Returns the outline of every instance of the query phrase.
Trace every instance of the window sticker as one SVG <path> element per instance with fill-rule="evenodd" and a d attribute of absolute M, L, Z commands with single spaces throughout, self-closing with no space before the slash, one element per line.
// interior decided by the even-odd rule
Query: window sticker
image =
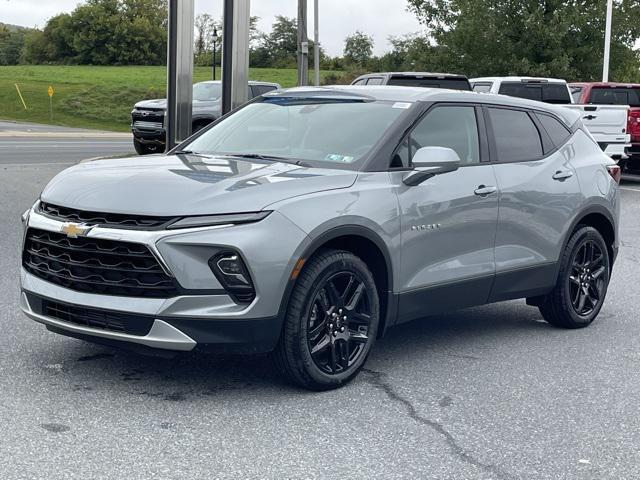
<path fill-rule="evenodd" d="M 392 108 L 405 109 L 406 109 L 410 108 L 411 104 L 412 103 L 406 102 L 395 102 L 392 106 Z"/>

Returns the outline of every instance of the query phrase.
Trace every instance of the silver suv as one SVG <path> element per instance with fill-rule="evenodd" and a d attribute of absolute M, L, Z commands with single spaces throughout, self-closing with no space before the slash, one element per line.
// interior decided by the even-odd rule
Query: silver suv
<path fill-rule="evenodd" d="M 21 309 L 54 332 L 87 340 L 146 350 L 186 351 L 209 348 L 219 351 L 271 352 L 282 370 L 294 383 L 316 390 L 334 388 L 353 378 L 362 367 L 374 343 L 391 326 L 449 310 L 524 297 L 555 327 L 574 328 L 589 326 L 602 308 L 618 246 L 619 170 L 585 131 L 576 111 L 516 98 L 420 88 L 355 86 L 295 89 L 266 94 L 198 133 L 168 155 L 96 161 L 73 166 L 55 177 L 23 219 L 25 227 L 21 277 Z"/>

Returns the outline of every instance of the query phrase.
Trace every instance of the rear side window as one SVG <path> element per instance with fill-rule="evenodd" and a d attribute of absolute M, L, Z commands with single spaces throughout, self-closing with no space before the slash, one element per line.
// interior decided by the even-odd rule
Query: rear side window
<path fill-rule="evenodd" d="M 481 93 L 489 93 L 492 87 L 492 83 L 488 83 L 482 82 L 484 83 L 475 83 L 473 86 L 473 91 Z"/>
<path fill-rule="evenodd" d="M 571 94 L 573 98 L 574 103 L 580 103 L 583 90 L 584 90 L 583 87 L 571 87 Z"/>
<path fill-rule="evenodd" d="M 463 78 L 456 78 L 416 77 L 410 77 L 392 76 L 386 85 L 403 86 L 450 89 L 470 91 L 471 89 L 470 85 L 467 79 Z"/>
<path fill-rule="evenodd" d="M 365 85 L 366 81 L 366 77 L 365 79 L 360 79 L 355 81 L 352 85 Z"/>
<path fill-rule="evenodd" d="M 271 91 L 277 90 L 275 86 L 267 85 L 255 85 L 253 86 L 254 96 L 262 95 Z"/>
<path fill-rule="evenodd" d="M 640 88 L 617 88 L 595 87 L 591 91 L 589 102 L 593 104 L 616 105 L 628 105 L 634 107 L 640 106 Z"/>
<path fill-rule="evenodd" d="M 368 79 L 367 85 L 382 85 L 383 83 L 383 79 L 380 77 L 373 77 Z"/>
<path fill-rule="evenodd" d="M 563 145 L 571 135 L 571 133 L 565 125 L 555 118 L 549 115 L 538 113 L 536 115 L 542 125 L 542 126 L 551 139 L 553 145 L 557 148 Z"/>
<path fill-rule="evenodd" d="M 443 106 L 432 109 L 427 115 L 414 129 L 410 135 L 411 143 L 411 157 L 419 148 L 431 146 L 447 147 L 452 149 L 459 155 L 462 165 L 479 163 L 480 159 L 479 150 L 479 137 L 474 106 Z"/>
<path fill-rule="evenodd" d="M 497 108 L 489 108 L 489 115 L 494 135 L 496 147 L 496 154 L 499 162 L 512 162 L 532 160 L 543 157 L 543 149 L 540 135 L 536 126 L 530 117 L 525 111 Z"/>

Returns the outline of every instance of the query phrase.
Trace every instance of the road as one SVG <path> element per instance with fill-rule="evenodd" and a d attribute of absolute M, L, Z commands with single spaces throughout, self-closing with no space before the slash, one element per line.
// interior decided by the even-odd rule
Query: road
<path fill-rule="evenodd" d="M 228 357 L 189 355 L 171 360 L 140 357 L 54 335 L 18 312 L 21 227 L 18 216 L 30 206 L 48 180 L 66 166 L 63 155 L 39 164 L 37 160 L 55 147 L 23 155 L 24 166 L 10 161 L 0 167 L 0 264 L 0 426 L 0 478 L 203 479 L 223 478 L 478 479 L 627 479 L 640 478 L 640 325 L 638 318 L 640 271 L 640 186 L 629 183 L 622 192 L 622 245 L 605 306 L 597 322 L 587 329 L 575 331 L 556 330 L 543 322 L 537 310 L 517 301 L 464 310 L 397 327 L 377 344 L 365 370 L 353 383 L 339 390 L 320 394 L 296 390 L 281 381 L 266 357 Z M 95 156 L 95 148 L 63 147 L 76 156 Z M 118 153 L 121 146 L 117 141 L 102 151 Z"/>

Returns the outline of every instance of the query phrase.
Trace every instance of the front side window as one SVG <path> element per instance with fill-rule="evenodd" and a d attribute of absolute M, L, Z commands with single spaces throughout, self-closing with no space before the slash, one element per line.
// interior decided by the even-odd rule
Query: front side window
<path fill-rule="evenodd" d="M 382 85 L 383 83 L 383 79 L 380 77 L 373 77 L 368 79 L 367 85 Z"/>
<path fill-rule="evenodd" d="M 543 157 L 543 149 L 540 135 L 536 126 L 529 116 L 527 112 L 523 111 L 499 108 L 489 108 L 489 115 L 495 140 L 497 158 L 499 162 L 513 162 L 531 160 L 537 159 Z"/>
<path fill-rule="evenodd" d="M 411 158 L 419 148 L 433 146 L 452 148 L 458 155 L 463 165 L 480 163 L 479 144 L 479 138 L 475 108 L 471 106 L 443 106 L 433 108 L 419 123 L 410 134 L 411 152 Z"/>
<path fill-rule="evenodd" d="M 257 155 L 279 157 L 284 161 L 318 162 L 317 166 L 356 169 L 363 158 L 407 109 L 409 104 L 403 103 L 346 98 L 292 97 L 275 96 L 263 98 L 246 106 L 216 125 L 184 147 L 195 152 L 213 155 Z"/>

